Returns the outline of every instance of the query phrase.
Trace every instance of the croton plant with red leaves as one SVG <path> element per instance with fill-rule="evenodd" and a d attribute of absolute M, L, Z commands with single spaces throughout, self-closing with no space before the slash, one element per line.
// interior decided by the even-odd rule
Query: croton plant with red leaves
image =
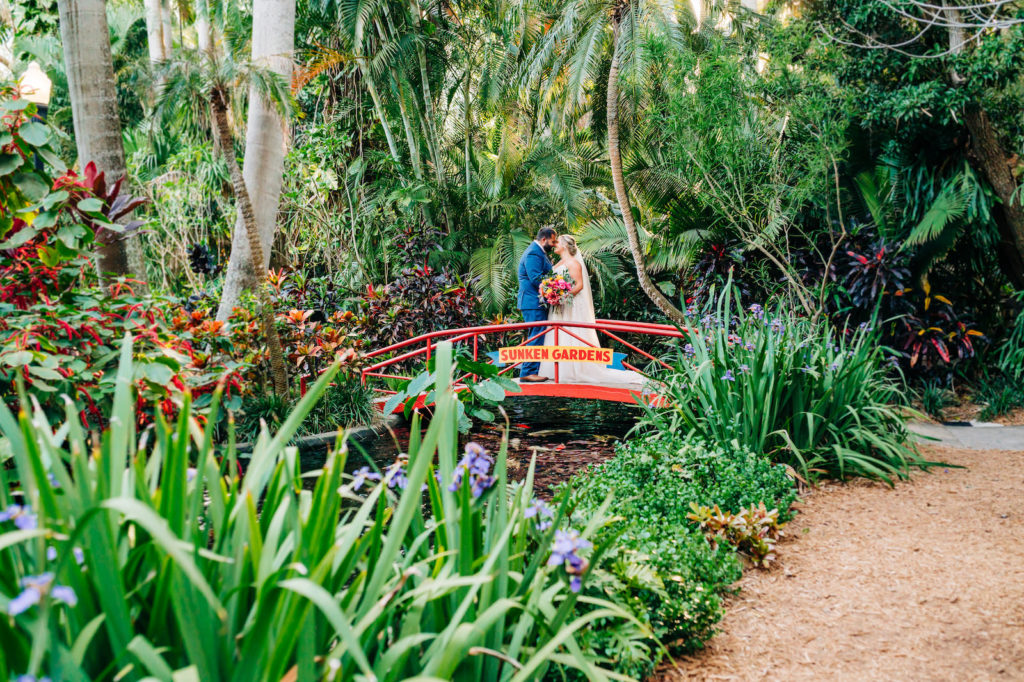
<path fill-rule="evenodd" d="M 122 179 L 110 184 L 90 163 L 81 175 L 65 168 L 50 145 L 52 133 L 35 115 L 35 106 L 8 90 L 0 106 L 0 394 L 13 401 L 19 379 L 47 412 L 57 417 L 66 411 L 62 395 L 72 398 L 85 426 L 101 428 L 112 397 L 119 347 L 127 334 L 134 336 L 135 366 L 139 400 L 137 415 L 142 425 L 151 419 L 157 409 L 171 416 L 185 390 L 191 391 L 198 407 L 208 403 L 217 383 L 223 383 L 227 402 L 236 402 L 241 388 L 240 366 L 230 362 L 210 363 L 208 350 L 189 335 L 174 334 L 167 322 L 168 301 L 138 294 L 132 280 L 99 281 L 91 252 L 98 243 L 125 237 L 139 225 L 125 220 L 141 202 L 126 195 Z M 44 171 L 36 170 L 36 158 L 44 161 Z"/>

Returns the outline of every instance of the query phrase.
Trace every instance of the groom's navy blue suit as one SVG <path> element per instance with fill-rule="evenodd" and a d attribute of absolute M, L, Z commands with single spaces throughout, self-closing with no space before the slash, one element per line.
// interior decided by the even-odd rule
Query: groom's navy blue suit
<path fill-rule="evenodd" d="M 522 314 L 524 322 L 541 322 L 547 320 L 547 309 L 539 300 L 539 285 L 552 268 L 551 263 L 541 246 L 534 240 L 520 259 L 518 267 L 518 278 L 519 286 L 517 304 Z M 540 367 L 538 362 L 530 362 L 521 364 L 520 377 L 538 374 Z M 543 326 L 529 328 L 527 338 L 541 334 L 528 345 L 543 345 Z"/>

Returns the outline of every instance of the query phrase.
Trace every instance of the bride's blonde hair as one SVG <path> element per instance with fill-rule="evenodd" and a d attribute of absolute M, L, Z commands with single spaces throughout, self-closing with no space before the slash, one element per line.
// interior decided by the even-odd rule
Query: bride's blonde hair
<path fill-rule="evenodd" d="M 558 238 L 568 251 L 570 255 L 575 256 L 578 250 L 576 241 L 574 236 L 563 234 Z"/>

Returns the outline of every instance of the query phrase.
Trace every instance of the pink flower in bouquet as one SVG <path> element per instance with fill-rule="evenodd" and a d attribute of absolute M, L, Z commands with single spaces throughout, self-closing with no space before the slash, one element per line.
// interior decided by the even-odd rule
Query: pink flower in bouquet
<path fill-rule="evenodd" d="M 571 290 L 575 284 L 572 278 L 567 273 L 551 274 L 542 281 L 539 287 L 539 297 L 541 301 L 550 307 L 564 305 L 572 301 L 572 297 Z"/>

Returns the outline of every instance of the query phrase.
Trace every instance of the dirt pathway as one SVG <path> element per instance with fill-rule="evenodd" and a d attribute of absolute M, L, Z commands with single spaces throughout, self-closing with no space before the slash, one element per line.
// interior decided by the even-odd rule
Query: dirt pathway
<path fill-rule="evenodd" d="M 863 482 L 825 487 L 807 496 L 780 549 L 780 564 L 768 572 L 748 570 L 740 583 L 741 593 L 731 600 L 719 633 L 699 655 L 677 661 L 677 669 L 664 672 L 663 682 L 690 680 L 1024 680 L 1024 452 L 1004 450 L 977 451 L 931 446 L 924 449 L 929 457 L 961 465 L 968 469 L 941 468 L 894 489 Z"/>

